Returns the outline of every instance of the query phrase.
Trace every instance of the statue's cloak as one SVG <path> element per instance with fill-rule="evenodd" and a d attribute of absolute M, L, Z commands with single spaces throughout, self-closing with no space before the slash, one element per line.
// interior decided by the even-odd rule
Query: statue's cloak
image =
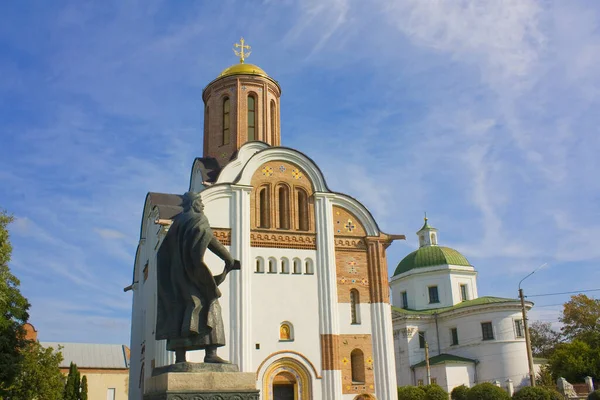
<path fill-rule="evenodd" d="M 220 306 L 218 300 L 221 295 L 211 271 L 203 260 L 207 248 L 214 236 L 205 215 L 191 209 L 177 215 L 159 249 L 157 256 L 157 313 L 155 339 L 160 340 L 167 339 L 167 350 L 196 350 L 212 346 L 225 346 L 225 338 Z"/>

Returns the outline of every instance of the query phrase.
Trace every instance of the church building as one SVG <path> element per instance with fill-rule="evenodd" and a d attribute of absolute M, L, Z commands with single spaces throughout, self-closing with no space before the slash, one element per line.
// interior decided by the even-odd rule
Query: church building
<path fill-rule="evenodd" d="M 476 270 L 462 254 L 455 250 L 438 244 L 438 230 L 430 226 L 425 217 L 425 223 L 418 232 L 419 248 L 400 261 L 390 281 L 393 305 L 394 347 L 396 362 L 398 386 L 427 384 L 425 356 L 428 347 L 431 383 L 436 383 L 449 393 L 455 387 L 463 384 L 469 387 L 482 382 L 494 382 L 510 391 L 509 387 L 517 388 L 529 384 L 529 372 L 520 300 L 478 295 Z M 527 310 L 533 306 L 532 302 L 525 302 Z"/>
<path fill-rule="evenodd" d="M 281 146 L 280 106 L 281 86 L 258 66 L 245 63 L 246 44 L 242 41 L 239 47 L 240 63 L 225 69 L 203 89 L 204 115 L 203 155 L 192 163 L 189 186 L 181 185 L 181 194 L 148 192 L 144 205 L 131 289 L 133 293 L 129 399 L 143 399 L 145 383 L 156 367 L 174 363 L 174 354 L 167 351 L 165 341 L 155 341 L 157 294 L 156 269 L 157 253 L 174 216 L 181 212 L 182 193 L 189 191 L 200 193 L 214 234 L 241 263 L 241 270 L 231 272 L 221 286 L 222 296 L 220 300 L 227 339 L 227 346 L 219 348 L 219 355 L 238 365 L 241 372 L 254 372 L 262 400 L 288 399 L 317 400 L 396 399 L 396 367 L 386 253 L 386 249 L 393 241 L 405 237 L 382 233 L 371 214 L 357 199 L 330 190 L 318 166 L 302 152 Z M 205 260 L 215 275 L 223 271 L 223 261 L 207 252 Z M 188 353 L 188 361 L 203 362 L 204 351 Z M 417 301 L 416 295 L 408 288 L 411 301 Z"/>

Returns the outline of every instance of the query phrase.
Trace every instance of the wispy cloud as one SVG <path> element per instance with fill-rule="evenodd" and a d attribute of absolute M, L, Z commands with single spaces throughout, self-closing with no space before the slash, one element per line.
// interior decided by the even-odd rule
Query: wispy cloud
<path fill-rule="evenodd" d="M 282 108 L 283 144 L 303 150 L 319 164 L 333 190 L 345 192 L 364 202 L 386 232 L 407 233 L 407 242 L 394 244 L 388 253 L 390 269 L 415 246 L 423 210 L 440 230 L 441 242 L 459 249 L 479 268 L 480 293 L 512 296 L 521 274 L 548 260 L 554 264 L 551 274 L 537 276 L 528 284 L 543 283 L 550 289 L 562 286 L 578 289 L 581 284 L 565 266 L 577 269 L 581 275 L 598 273 L 593 267 L 600 257 L 594 242 L 600 231 L 598 167 L 600 80 L 595 69 L 600 62 L 599 9 L 594 3 L 563 4 L 528 0 L 502 2 L 450 1 L 355 2 L 344 0 L 293 2 L 264 1 L 260 6 L 242 2 L 202 3 L 128 0 L 98 4 L 67 1 L 62 7 L 41 5 L 32 11 L 17 5 L 6 7 L 0 34 L 7 47 L 0 54 L 1 94 L 0 204 L 18 216 L 12 227 L 15 251 L 12 264 L 33 304 L 32 313 L 43 340 L 80 340 L 89 333 L 94 340 L 121 342 L 127 339 L 130 297 L 121 291 L 130 281 L 144 195 L 149 191 L 184 192 L 187 188 L 191 163 L 202 151 L 202 88 L 224 68 L 236 61 L 229 46 L 244 35 L 253 47 L 252 61 L 273 74 L 283 87 Z M 78 318 L 85 318 L 86 330 L 76 334 L 62 328 Z M 65 297 L 85 306 L 73 308 Z"/>

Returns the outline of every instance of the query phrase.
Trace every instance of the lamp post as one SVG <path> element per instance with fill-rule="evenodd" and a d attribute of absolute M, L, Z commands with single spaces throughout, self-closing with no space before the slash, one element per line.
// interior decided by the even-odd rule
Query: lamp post
<path fill-rule="evenodd" d="M 519 283 L 518 288 L 522 311 L 523 323 L 526 344 L 527 354 L 529 369 L 530 385 L 535 388 L 535 376 L 530 338 L 527 317 L 525 304 L 524 300 L 525 296 L 521 287 L 521 283 L 536 272 L 541 269 L 548 264 L 544 263 L 536 269 L 523 278 Z"/>

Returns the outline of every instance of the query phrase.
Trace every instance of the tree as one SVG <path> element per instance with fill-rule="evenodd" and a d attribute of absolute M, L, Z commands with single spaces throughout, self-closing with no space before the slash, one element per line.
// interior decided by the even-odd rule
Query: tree
<path fill-rule="evenodd" d="M 556 345 L 560 343 L 561 335 L 560 333 L 552 329 L 552 324 L 549 322 L 534 321 L 529 328 L 530 338 L 533 356 L 547 358 L 551 355 Z"/>
<path fill-rule="evenodd" d="M 64 387 L 63 400 L 79 400 L 80 394 L 79 387 L 80 389 L 80 374 L 76 365 L 71 361 L 70 365 L 66 383 Z M 86 381 L 87 384 L 87 378 Z"/>
<path fill-rule="evenodd" d="M 80 399 L 78 400 L 88 400 L 88 392 L 87 381 L 87 377 L 84 375 L 81 380 L 81 386 Z"/>
<path fill-rule="evenodd" d="M 29 343 L 25 336 L 24 324 L 29 320 L 28 310 L 30 305 L 19 289 L 20 282 L 11 272 L 8 265 L 11 257 L 12 248 L 7 227 L 13 221 L 13 217 L 9 215 L 4 211 L 0 209 L 0 398 L 6 397 L 17 378 L 21 373 L 21 365 L 24 360 L 24 350 Z"/>
<path fill-rule="evenodd" d="M 563 314 L 560 320 L 564 325 L 562 329 L 563 336 L 572 341 L 576 339 L 582 340 L 594 347 L 600 346 L 600 299 L 594 299 L 590 298 L 584 294 L 578 294 L 571 297 L 570 301 L 564 304 Z"/>
<path fill-rule="evenodd" d="M 469 388 L 463 384 L 454 388 L 451 392 L 451 399 L 454 400 L 467 400 L 467 394 L 469 390 Z"/>
<path fill-rule="evenodd" d="M 40 399 L 49 400 L 61 400 L 64 386 L 64 379 L 59 367 L 63 355 L 52 348 L 44 348 L 36 341 L 31 341 L 28 346 L 23 352 L 23 360 L 21 364 L 21 373 L 16 379 L 14 384 L 6 395 L 7 399 L 32 400 Z"/>
<path fill-rule="evenodd" d="M 562 377 L 571 382 L 582 382 L 586 376 L 590 376 L 595 380 L 600 380 L 600 348 L 591 346 L 585 342 L 577 339 L 569 343 L 562 343 L 558 345 L 549 360 L 549 366 L 552 374 L 555 378 Z"/>

